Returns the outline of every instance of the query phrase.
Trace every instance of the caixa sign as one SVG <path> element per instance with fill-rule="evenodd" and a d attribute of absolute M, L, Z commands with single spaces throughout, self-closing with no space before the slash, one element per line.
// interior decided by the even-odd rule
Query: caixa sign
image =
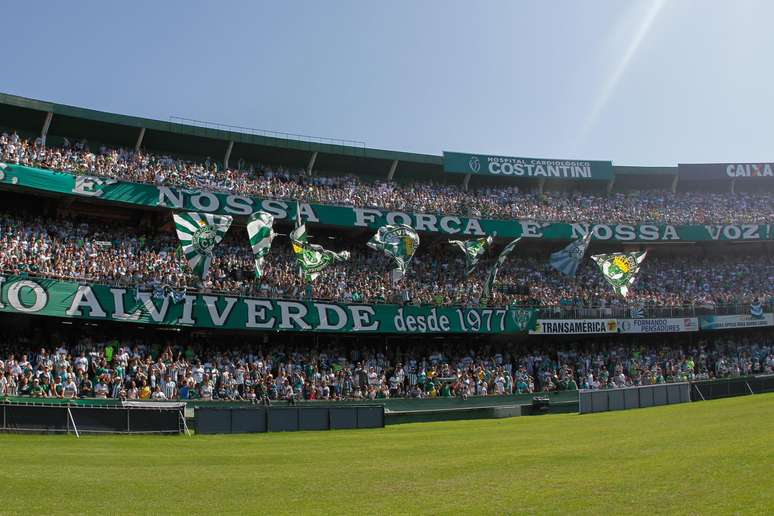
<path fill-rule="evenodd" d="M 751 179 L 760 178 L 766 179 L 774 178 L 774 163 L 768 162 L 764 163 L 730 163 L 708 164 L 678 164 L 678 174 L 681 179 L 694 181 L 717 180 Z"/>

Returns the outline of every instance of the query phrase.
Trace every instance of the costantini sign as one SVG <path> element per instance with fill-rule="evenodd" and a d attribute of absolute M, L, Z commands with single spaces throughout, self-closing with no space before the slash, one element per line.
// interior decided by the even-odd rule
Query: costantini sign
<path fill-rule="evenodd" d="M 300 203 L 300 214 L 303 221 L 347 228 L 376 228 L 389 224 L 406 224 L 418 231 L 454 236 L 482 236 L 495 234 L 504 239 L 514 239 L 519 237 L 552 240 L 576 240 L 591 232 L 596 241 L 640 242 L 721 241 L 753 241 L 768 240 L 774 238 L 774 225 L 758 224 L 711 224 L 697 225 L 590 223 L 557 223 L 534 220 L 490 220 L 444 215 L 403 212 L 377 209 Z M 247 216 L 262 209 L 279 220 L 295 219 L 296 202 L 265 199 L 247 196 L 125 182 L 90 176 L 80 176 L 47 170 L 0 163 L 0 186 L 6 189 L 26 188 L 58 194 L 152 208 L 161 208 L 240 216 Z"/>
<path fill-rule="evenodd" d="M 581 180 L 610 180 L 613 176 L 612 161 L 592 161 L 513 157 L 487 155 L 451 152 L 443 152 L 444 171 L 448 173 L 457 173 L 511 177 L 528 177 L 552 179 Z"/>
<path fill-rule="evenodd" d="M 766 178 L 774 178 L 774 163 L 727 163 L 723 164 L 678 164 L 678 174 L 681 179 L 692 180 L 720 180 L 743 179 Z"/>
<path fill-rule="evenodd" d="M 236 330 L 371 333 L 466 333 L 470 334 L 523 332 L 534 324 L 534 309 L 496 309 L 350 304 L 245 298 L 241 297 L 203 294 L 186 295 L 177 303 L 169 296 L 154 297 L 150 292 L 134 293 L 125 288 L 84 284 L 49 279 L 13 276 L 6 278 L 0 276 L 0 311 L 58 317 L 202 328 L 219 328 Z"/>

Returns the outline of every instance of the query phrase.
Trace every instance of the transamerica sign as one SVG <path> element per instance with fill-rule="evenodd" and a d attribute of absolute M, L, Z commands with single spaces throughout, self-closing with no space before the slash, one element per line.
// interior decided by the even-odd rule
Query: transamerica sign
<path fill-rule="evenodd" d="M 678 164 L 678 174 L 681 179 L 692 180 L 721 180 L 744 179 L 765 178 L 774 179 L 774 163 L 727 163 L 723 164 Z"/>
<path fill-rule="evenodd" d="M 567 319 L 538 319 L 529 333 L 535 335 L 559 335 L 582 334 L 593 334 L 614 333 L 618 333 L 618 321 L 615 319 L 587 319 L 583 320 Z"/>
<path fill-rule="evenodd" d="M 612 161 L 593 161 L 511 157 L 450 152 L 444 151 L 443 156 L 444 171 L 448 173 L 456 173 L 477 175 L 513 177 L 530 177 L 552 179 L 587 180 L 610 180 L 613 176 Z"/>

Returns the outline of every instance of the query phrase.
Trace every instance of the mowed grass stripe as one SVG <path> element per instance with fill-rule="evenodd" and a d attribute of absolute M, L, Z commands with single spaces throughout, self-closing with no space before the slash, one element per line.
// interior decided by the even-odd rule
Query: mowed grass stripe
<path fill-rule="evenodd" d="M 218 436 L 118 436 L 0 435 L 0 513 L 120 513 L 354 513 L 596 513 L 610 511 L 644 514 L 774 513 L 774 393 L 691 404 L 580 416 L 571 414 L 503 419 L 410 424 L 371 430 Z"/>

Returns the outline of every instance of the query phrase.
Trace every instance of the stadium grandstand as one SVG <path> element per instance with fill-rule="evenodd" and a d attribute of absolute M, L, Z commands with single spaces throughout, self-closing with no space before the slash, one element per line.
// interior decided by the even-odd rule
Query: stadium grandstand
<path fill-rule="evenodd" d="M 774 160 L 769 122 L 774 116 L 774 89 L 770 85 L 774 3 L 756 0 L 684 2 L 661 0 L 532 2 L 507 0 L 283 1 L 45 2 L 0 2 L 4 55 L 0 97 L 0 516 L 32 514 L 486 514 L 774 515 Z"/>
<path fill-rule="evenodd" d="M 519 158 L 450 152 L 426 155 L 372 149 L 355 142 L 315 141 L 175 119 L 167 122 L 106 113 L 3 94 L 0 98 L 0 361 L 0 397 L 107 398 L 126 400 L 387 400 L 393 398 L 467 398 L 625 387 L 774 373 L 774 202 L 774 165 L 737 163 L 659 167 L 620 166 L 604 161 Z M 637 256 L 623 292 L 600 261 L 611 255 Z M 180 235 L 182 216 L 194 216 L 193 237 Z M 389 245 L 387 228 L 404 228 L 393 249 Z M 264 246 L 251 231 L 257 219 L 269 242 Z"/>

